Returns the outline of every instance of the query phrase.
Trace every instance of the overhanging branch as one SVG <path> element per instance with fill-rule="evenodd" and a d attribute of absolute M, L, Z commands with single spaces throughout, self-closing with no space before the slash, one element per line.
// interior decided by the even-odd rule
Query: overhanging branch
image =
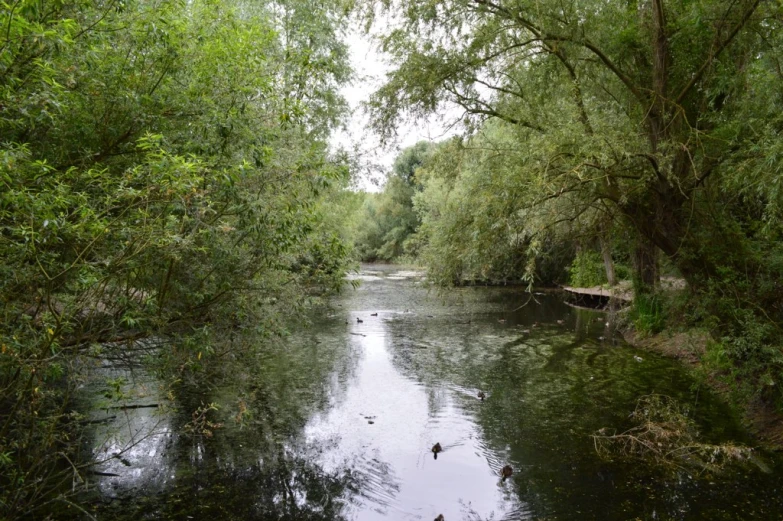
<path fill-rule="evenodd" d="M 711 51 L 704 63 L 685 86 L 675 100 L 675 105 L 680 105 L 690 91 L 703 76 L 714 61 L 731 42 L 745 25 L 758 7 L 761 0 L 755 0 L 751 7 L 749 8 L 727 38 L 713 51 Z"/>

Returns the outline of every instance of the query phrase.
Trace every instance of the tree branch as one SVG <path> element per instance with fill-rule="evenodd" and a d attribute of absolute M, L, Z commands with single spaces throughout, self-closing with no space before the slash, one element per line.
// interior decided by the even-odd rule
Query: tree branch
<path fill-rule="evenodd" d="M 712 63 L 720 54 L 733 40 L 739 32 L 745 25 L 758 7 L 761 0 L 755 0 L 750 8 L 746 12 L 727 38 L 713 51 L 711 51 L 706 60 L 682 90 L 675 100 L 675 105 L 680 105 L 690 91 L 703 76 Z"/>
<path fill-rule="evenodd" d="M 535 130 L 539 132 L 544 132 L 543 128 L 528 121 L 503 114 L 499 112 L 489 105 L 481 100 L 474 98 L 470 98 L 460 93 L 453 87 L 445 86 L 444 89 L 452 94 L 457 98 L 455 102 L 469 113 L 474 114 L 486 115 L 500 119 L 510 123 Z M 485 108 L 479 108 L 472 104 L 480 105 Z"/>

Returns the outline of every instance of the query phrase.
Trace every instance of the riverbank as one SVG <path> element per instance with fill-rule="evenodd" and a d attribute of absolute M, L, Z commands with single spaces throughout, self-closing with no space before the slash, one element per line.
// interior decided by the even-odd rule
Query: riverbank
<path fill-rule="evenodd" d="M 783 414 L 772 404 L 764 401 L 757 396 L 751 399 L 739 395 L 734 389 L 727 375 L 710 368 L 704 362 L 710 343 L 714 341 L 707 331 L 696 329 L 681 331 L 667 330 L 651 336 L 641 336 L 632 328 L 622 332 L 624 339 L 630 344 L 638 348 L 651 351 L 680 361 L 692 371 L 714 391 L 739 412 L 746 427 L 765 449 L 776 451 L 783 451 Z"/>
<path fill-rule="evenodd" d="M 599 297 L 605 299 L 613 298 L 625 302 L 630 302 L 634 300 L 634 292 L 631 280 L 621 280 L 614 286 L 601 285 L 589 287 L 560 286 L 560 289 L 577 296 L 582 296 Z M 686 284 L 683 278 L 676 277 L 661 277 L 659 288 L 660 291 L 667 292 L 678 291 L 684 289 Z"/>

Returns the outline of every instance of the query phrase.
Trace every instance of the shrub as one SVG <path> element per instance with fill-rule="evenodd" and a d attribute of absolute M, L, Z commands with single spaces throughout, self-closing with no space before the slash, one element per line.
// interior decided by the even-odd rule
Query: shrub
<path fill-rule="evenodd" d="M 662 298 L 658 294 L 637 293 L 630 314 L 630 318 L 637 332 L 646 335 L 657 333 L 663 330 L 666 324 L 666 315 Z"/>

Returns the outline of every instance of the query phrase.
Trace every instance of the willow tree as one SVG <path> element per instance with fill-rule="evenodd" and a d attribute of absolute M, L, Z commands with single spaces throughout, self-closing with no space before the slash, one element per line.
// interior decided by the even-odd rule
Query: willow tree
<path fill-rule="evenodd" d="M 750 121 L 740 109 L 753 96 L 780 96 L 771 92 L 755 92 L 750 84 L 759 67 L 779 80 L 780 72 L 767 60 L 781 49 L 774 36 L 780 25 L 780 7 L 776 3 L 753 0 L 686 2 L 643 0 L 623 2 L 524 0 L 434 0 L 422 2 L 384 0 L 365 4 L 369 21 L 379 14 L 395 20 L 380 38 L 396 64 L 386 83 L 375 94 L 371 104 L 376 127 L 389 133 L 399 118 L 459 107 L 469 128 L 488 118 L 500 119 L 515 130 L 526 172 L 519 181 L 537 196 L 527 203 L 532 205 L 567 196 L 578 207 L 603 208 L 607 215 L 622 215 L 638 233 L 643 277 L 650 284 L 655 272 L 645 268 L 657 247 L 672 259 L 692 286 L 701 286 L 721 265 L 745 262 L 731 254 L 744 250 L 738 245 L 728 247 L 729 255 L 710 255 L 704 244 L 726 238 L 705 198 L 721 198 L 723 182 L 734 174 L 728 166 L 740 153 L 754 162 L 748 131 Z"/>
<path fill-rule="evenodd" d="M 70 483 L 86 483 L 84 469 L 93 462 L 77 460 L 81 424 L 71 400 L 85 358 L 142 348 L 134 340 L 153 336 L 165 342 L 158 354 L 183 372 L 218 361 L 221 332 L 241 327 L 258 328 L 268 336 L 280 331 L 280 315 L 303 306 L 313 293 L 339 287 L 348 255 L 328 206 L 348 171 L 329 157 L 326 138 L 343 113 L 339 89 L 350 73 L 342 31 L 346 19 L 339 3 L 296 0 L 276 2 L 212 1 L 21 0 L 0 6 L 0 274 L 0 518 L 46 517 L 41 508 L 75 492 Z"/>

